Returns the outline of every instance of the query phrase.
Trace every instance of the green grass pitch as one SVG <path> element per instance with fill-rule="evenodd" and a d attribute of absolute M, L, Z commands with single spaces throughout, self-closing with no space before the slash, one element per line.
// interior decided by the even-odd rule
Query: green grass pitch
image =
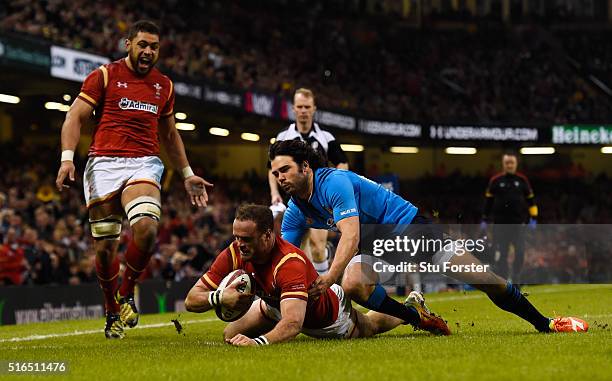
<path fill-rule="evenodd" d="M 480 292 L 430 294 L 425 297 L 430 308 L 448 320 L 454 335 L 447 337 L 436 337 L 404 326 L 376 338 L 345 341 L 322 341 L 300 336 L 293 342 L 261 348 L 235 348 L 222 343 L 221 336 L 224 325 L 213 313 L 199 314 L 182 313 L 180 317 L 185 331 L 179 335 L 170 320 L 177 317 L 176 313 L 141 316 L 140 328 L 127 330 L 126 339 L 119 341 L 106 340 L 101 330 L 103 321 L 75 321 L 0 327 L 0 360 L 43 361 L 68 361 L 70 370 L 62 378 L 98 380 L 104 379 L 139 380 L 195 379 L 211 381 L 224 380 L 453 380 L 612 380 L 612 285 L 525 286 L 531 301 L 545 314 L 569 315 L 583 318 L 591 324 L 587 334 L 539 334 L 526 322 L 497 308 Z M 5 380 L 59 378 L 55 376 L 10 376 L 5 373 L 0 375 Z"/>

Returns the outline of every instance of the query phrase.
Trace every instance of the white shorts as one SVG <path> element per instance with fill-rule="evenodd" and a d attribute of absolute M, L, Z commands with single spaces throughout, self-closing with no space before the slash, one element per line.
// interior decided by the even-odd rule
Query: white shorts
<path fill-rule="evenodd" d="M 334 284 L 329 288 L 337 295 L 339 302 L 339 307 L 338 316 L 335 322 L 328 326 L 323 328 L 310 329 L 306 328 L 302 328 L 301 333 L 311 337 L 317 338 L 338 339 L 349 338 L 353 332 L 355 327 L 355 323 L 351 318 L 352 308 L 350 299 L 346 297 L 344 291 L 340 285 Z M 266 303 L 266 316 L 275 321 L 280 321 L 281 317 L 281 313 L 279 309 L 272 307 Z M 262 299 L 260 303 L 265 303 Z"/>
<path fill-rule="evenodd" d="M 116 195 L 127 186 L 139 183 L 149 183 L 161 189 L 160 183 L 164 168 L 162 161 L 156 156 L 149 156 L 132 158 L 130 157 L 116 157 L 98 156 L 96 157 L 90 157 L 86 164 L 83 179 L 85 200 L 88 208 L 94 205 L 104 201 Z"/>
<path fill-rule="evenodd" d="M 353 257 L 348 264 L 347 267 L 348 269 L 352 264 L 359 263 L 363 263 L 369 265 L 370 267 L 374 267 L 374 264 L 379 262 L 383 265 L 389 265 L 389 263 L 378 257 L 371 255 L 364 254 L 360 254 Z M 378 275 L 379 276 L 378 283 L 385 283 L 390 281 L 393 277 L 395 273 L 387 272 L 379 272 Z"/>

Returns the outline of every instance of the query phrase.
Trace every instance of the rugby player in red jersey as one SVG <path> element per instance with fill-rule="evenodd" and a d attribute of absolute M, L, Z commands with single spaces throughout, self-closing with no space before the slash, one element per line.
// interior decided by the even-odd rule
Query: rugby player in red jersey
<path fill-rule="evenodd" d="M 351 308 L 351 303 L 340 286 L 335 284 L 325 290 L 316 298 L 309 297 L 308 289 L 319 276 L 312 263 L 302 251 L 273 233 L 273 216 L 268 207 L 261 205 L 242 205 L 237 211 L 233 226 L 234 242 L 218 255 L 211 267 L 195 284 L 186 297 L 185 306 L 190 312 L 205 312 L 220 303 L 229 308 L 246 308 L 251 304 L 247 313 L 241 318 L 227 325 L 224 331 L 225 341 L 235 346 L 264 345 L 291 340 L 301 332 L 309 336 L 319 338 L 344 338 L 367 337 L 389 330 L 403 323 L 401 319 L 371 311 L 365 314 Z M 256 295 L 261 297 L 250 304 L 252 295 L 238 292 L 235 285 L 221 290 L 216 289 L 224 277 L 236 269 L 241 269 L 253 275 Z"/>
<path fill-rule="evenodd" d="M 159 57 L 160 33 L 157 25 L 149 21 L 138 21 L 130 27 L 125 44 L 128 55 L 124 58 L 102 66 L 90 73 L 85 80 L 80 93 L 68 112 L 61 133 L 62 157 L 55 185 L 60 191 L 67 186 L 63 181 L 75 179 L 74 152 L 79 141 L 81 126 L 95 113 L 96 124 L 84 174 L 83 182 L 91 229 L 95 242 L 97 276 L 104 295 L 106 314 L 105 334 L 107 338 L 123 338 L 125 326 L 134 327 L 138 322 L 138 313 L 133 297 L 135 282 L 148 263 L 155 245 L 159 220 L 161 216 L 160 182 L 164 167 L 159 157 L 160 140 L 165 147 L 172 165 L 183 174 L 185 187 L 193 205 L 206 206 L 208 197 L 205 187 L 213 185 L 194 174 L 188 162 L 182 140 L 175 126 L 173 111 L 175 97 L 171 80 L 154 67 Z M 125 256 L 126 267 L 120 289 L 118 289 L 119 261 L 116 256 L 124 213 L 128 218 L 133 234 Z"/>

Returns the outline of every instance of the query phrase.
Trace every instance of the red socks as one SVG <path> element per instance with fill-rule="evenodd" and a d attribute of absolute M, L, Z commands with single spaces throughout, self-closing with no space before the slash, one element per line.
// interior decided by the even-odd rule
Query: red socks
<path fill-rule="evenodd" d="M 125 255 L 126 266 L 119 294 L 122 296 L 126 296 L 134 293 L 134 289 L 137 279 L 146 268 L 150 259 L 152 253 L 142 253 L 133 240 L 131 240 Z"/>
<path fill-rule="evenodd" d="M 107 312 L 119 313 L 119 304 L 115 301 L 114 292 L 116 291 L 117 287 L 120 265 L 118 257 L 115 254 L 115 256 L 111 263 L 106 265 L 100 261 L 99 255 L 95 259 L 95 264 L 99 285 L 103 291 L 105 303 L 105 308 Z"/>

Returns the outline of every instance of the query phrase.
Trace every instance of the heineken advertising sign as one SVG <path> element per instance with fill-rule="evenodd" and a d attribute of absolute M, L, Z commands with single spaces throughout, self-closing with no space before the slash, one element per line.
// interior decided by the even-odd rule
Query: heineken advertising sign
<path fill-rule="evenodd" d="M 557 125 L 552 127 L 552 142 L 555 144 L 612 144 L 612 125 Z"/>

